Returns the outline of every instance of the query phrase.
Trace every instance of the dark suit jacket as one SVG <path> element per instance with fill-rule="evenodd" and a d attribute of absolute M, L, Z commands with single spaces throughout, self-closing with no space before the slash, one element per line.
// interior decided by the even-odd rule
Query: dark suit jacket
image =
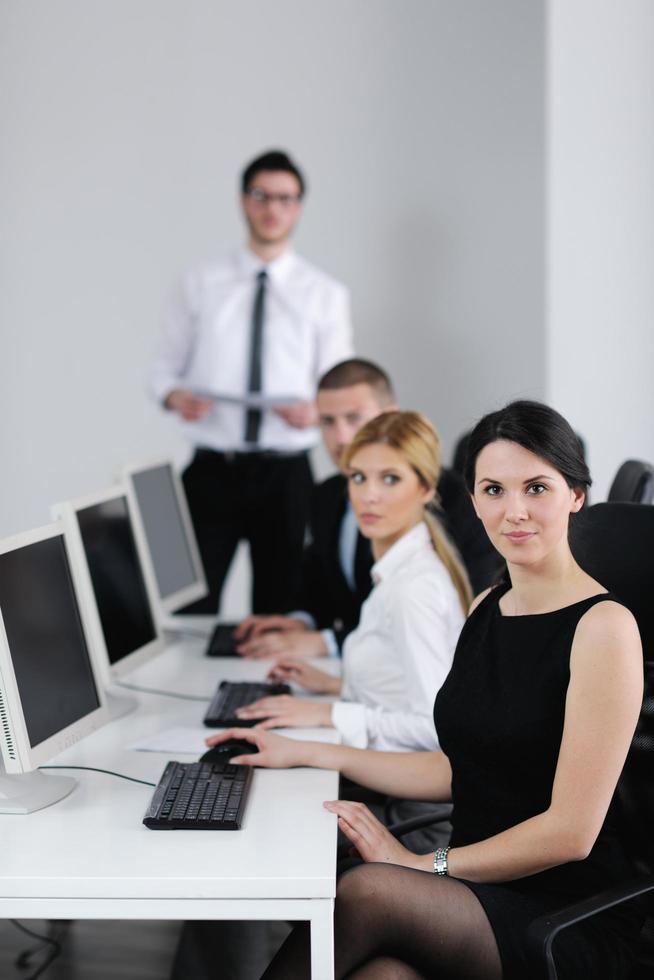
<path fill-rule="evenodd" d="M 358 625 L 361 607 L 372 587 L 370 572 L 373 562 L 370 542 L 358 533 L 355 566 L 356 590 L 352 591 L 342 572 L 339 557 L 339 533 L 347 501 L 346 479 L 338 473 L 314 488 L 309 529 L 310 543 L 305 550 L 302 563 L 302 582 L 295 608 L 305 610 L 313 616 L 319 629 L 333 629 L 340 647 L 345 637 Z M 492 546 L 473 508 L 462 478 L 455 471 L 443 470 L 437 487 L 442 507 L 442 523 L 458 549 L 468 571 L 474 594 L 480 592 L 494 580 L 503 562 Z"/>

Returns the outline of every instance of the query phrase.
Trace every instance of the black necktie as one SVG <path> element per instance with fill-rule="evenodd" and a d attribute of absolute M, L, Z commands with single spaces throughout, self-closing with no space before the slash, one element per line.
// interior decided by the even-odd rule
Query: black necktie
<path fill-rule="evenodd" d="M 265 297 L 267 274 L 265 270 L 261 270 L 257 275 L 257 287 L 252 318 L 250 365 L 248 384 L 248 392 L 260 392 L 262 385 L 262 347 Z M 248 408 L 246 418 L 245 441 L 249 443 L 257 443 L 262 414 L 260 409 Z"/>

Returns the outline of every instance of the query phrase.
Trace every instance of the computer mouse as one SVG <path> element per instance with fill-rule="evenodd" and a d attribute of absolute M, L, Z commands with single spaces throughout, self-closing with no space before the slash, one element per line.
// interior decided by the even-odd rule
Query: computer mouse
<path fill-rule="evenodd" d="M 246 755 L 258 753 L 259 749 L 256 745 L 245 740 L 235 739 L 229 739 L 212 747 L 200 757 L 199 761 L 212 763 L 223 762 L 239 755 Z"/>

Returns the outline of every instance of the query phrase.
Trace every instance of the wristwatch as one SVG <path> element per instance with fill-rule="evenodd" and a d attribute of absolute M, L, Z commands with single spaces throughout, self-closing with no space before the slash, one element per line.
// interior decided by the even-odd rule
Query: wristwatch
<path fill-rule="evenodd" d="M 444 876 L 448 875 L 448 853 L 451 847 L 447 846 L 448 847 L 441 847 L 437 848 L 434 854 L 434 858 L 433 869 L 434 873 L 440 876 Z"/>

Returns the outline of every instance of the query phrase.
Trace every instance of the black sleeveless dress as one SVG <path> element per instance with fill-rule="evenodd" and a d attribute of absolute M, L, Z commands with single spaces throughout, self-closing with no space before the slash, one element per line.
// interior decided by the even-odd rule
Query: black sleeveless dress
<path fill-rule="evenodd" d="M 488 838 L 548 809 L 562 735 L 572 641 L 579 619 L 596 603 L 614 598 L 608 592 L 546 614 L 504 617 L 497 602 L 510 586 L 500 586 L 489 593 L 467 620 L 457 646 L 451 671 L 437 695 L 434 713 L 440 744 L 453 766 L 453 848 Z M 529 921 L 628 878 L 633 872 L 623 848 L 619 801 L 615 795 L 596 843 L 588 858 L 504 884 L 465 883 L 479 898 L 494 931 L 502 960 L 504 980 L 527 980 L 531 975 L 525 953 L 525 935 Z M 643 922 L 638 909 L 626 905 L 563 931 L 553 944 L 560 978 L 567 980 L 622 978 L 628 976 L 629 949 Z"/>

